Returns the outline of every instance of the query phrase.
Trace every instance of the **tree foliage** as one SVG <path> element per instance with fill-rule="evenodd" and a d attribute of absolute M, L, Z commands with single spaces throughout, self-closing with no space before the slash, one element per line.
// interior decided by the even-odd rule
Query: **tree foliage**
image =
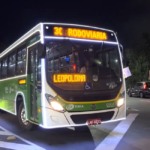
<path fill-rule="evenodd" d="M 129 62 L 129 67 L 131 71 L 132 75 L 132 76 L 127 79 L 127 86 L 131 86 L 136 82 L 140 81 L 149 80 L 150 61 L 150 34 L 146 33 L 144 33 L 141 40 L 139 40 L 134 48 L 130 49 L 126 49 L 126 56 Z"/>

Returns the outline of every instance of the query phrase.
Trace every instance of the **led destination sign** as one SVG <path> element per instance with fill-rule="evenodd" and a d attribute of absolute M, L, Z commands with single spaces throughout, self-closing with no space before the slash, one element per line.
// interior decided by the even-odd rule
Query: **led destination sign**
<path fill-rule="evenodd" d="M 76 28 L 70 27 L 59 27 L 55 26 L 54 28 L 53 26 L 53 32 L 54 36 L 62 36 L 74 38 L 88 39 L 97 40 L 106 40 L 108 39 L 107 34 L 106 32 L 97 30 L 89 29 Z"/>
<path fill-rule="evenodd" d="M 53 77 L 53 82 L 56 83 L 65 83 L 80 82 L 86 82 L 86 75 L 84 74 L 54 74 Z"/>

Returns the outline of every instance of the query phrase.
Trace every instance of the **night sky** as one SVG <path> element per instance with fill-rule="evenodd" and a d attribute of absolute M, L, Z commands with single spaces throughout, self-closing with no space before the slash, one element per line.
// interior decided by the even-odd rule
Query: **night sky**
<path fill-rule="evenodd" d="M 26 2 L 28 1 L 23 1 L 15 2 L 12 1 L 8 3 L 1 5 L 0 12 L 0 22 L 1 20 L 0 29 L 0 51 L 2 51 L 6 48 L 21 36 L 29 30 L 38 23 L 43 22 L 54 22 L 73 23 L 96 26 L 104 28 L 108 28 L 113 30 L 117 32 L 120 43 L 122 43 L 125 48 L 132 48 L 142 37 L 143 33 L 150 33 L 150 0 L 124 0 L 126 1 L 118 0 L 99 0 L 95 1 L 95 0 L 84 1 L 84 0 L 80 1 L 74 0 L 66 1 L 64 0 L 60 1 L 56 0 L 54 1 L 50 0 L 32 1 Z"/>

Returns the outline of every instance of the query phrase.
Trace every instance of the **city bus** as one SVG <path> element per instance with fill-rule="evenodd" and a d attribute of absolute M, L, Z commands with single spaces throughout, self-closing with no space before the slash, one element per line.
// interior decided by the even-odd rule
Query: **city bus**
<path fill-rule="evenodd" d="M 34 126 L 38 126 L 48 129 L 52 128 L 71 127 L 96 125 L 113 121 L 118 121 L 126 118 L 126 103 L 125 80 L 123 76 L 123 65 L 121 48 L 116 35 L 114 31 L 98 27 L 85 25 L 62 23 L 46 23 L 39 23 L 13 43 L 13 44 L 0 53 L 0 110 L 10 113 L 17 116 L 20 126 L 28 130 L 32 129 Z"/>

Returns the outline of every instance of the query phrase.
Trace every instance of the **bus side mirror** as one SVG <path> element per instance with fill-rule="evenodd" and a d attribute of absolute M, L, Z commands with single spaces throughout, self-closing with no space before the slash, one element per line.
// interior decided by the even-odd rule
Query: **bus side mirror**
<path fill-rule="evenodd" d="M 123 50 L 123 47 L 120 43 L 119 45 L 122 57 L 123 63 L 123 77 L 126 78 L 130 77 L 132 75 L 130 70 L 129 67 L 129 61 L 128 61 L 126 56 Z"/>
<path fill-rule="evenodd" d="M 129 61 L 126 56 L 126 52 L 125 54 L 122 44 L 119 44 L 120 49 L 122 57 L 123 63 L 123 65 L 124 67 L 129 66 Z"/>
<path fill-rule="evenodd" d="M 123 48 L 122 44 L 119 44 L 120 50 L 122 55 L 122 59 L 124 56 Z"/>

